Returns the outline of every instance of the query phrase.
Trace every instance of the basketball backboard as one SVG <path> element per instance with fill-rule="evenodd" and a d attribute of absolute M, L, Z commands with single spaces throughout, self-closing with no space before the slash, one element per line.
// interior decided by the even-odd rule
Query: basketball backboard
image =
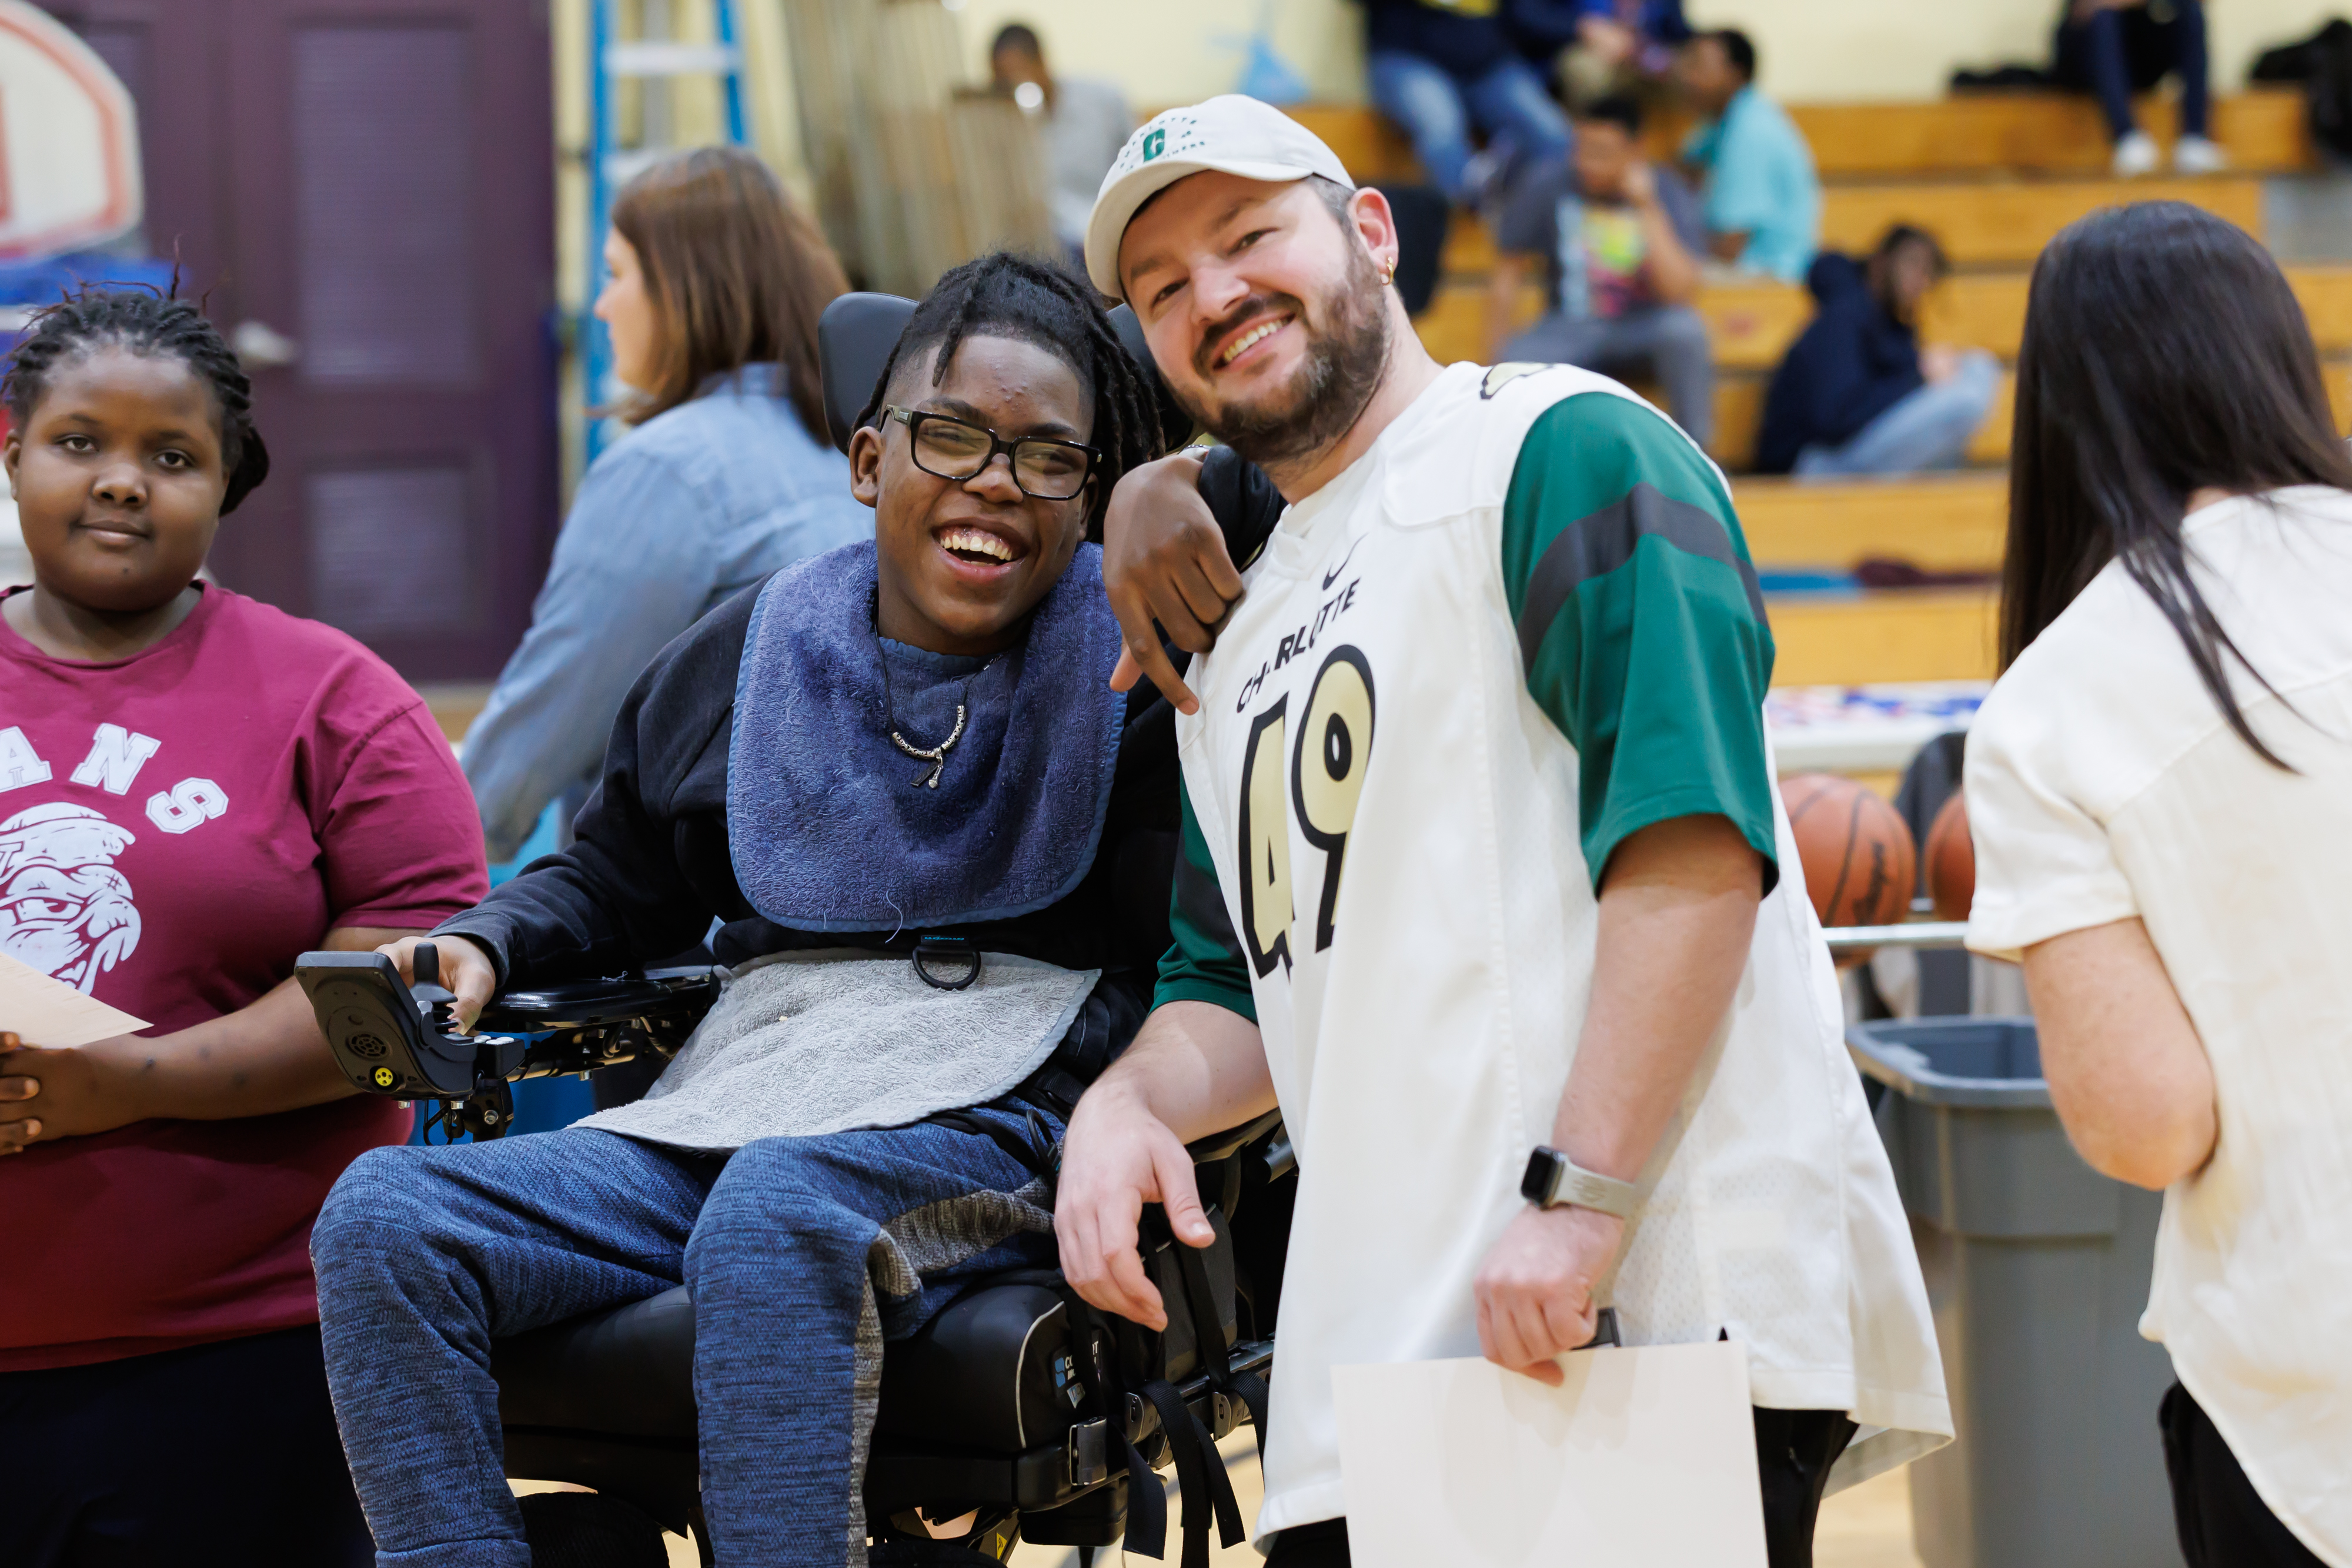
<path fill-rule="evenodd" d="M 0 0 L 0 259 L 40 256 L 98 246 L 135 228 L 142 216 L 142 196 L 135 108 L 123 84 L 91 48 L 62 25 L 25 0 Z"/>

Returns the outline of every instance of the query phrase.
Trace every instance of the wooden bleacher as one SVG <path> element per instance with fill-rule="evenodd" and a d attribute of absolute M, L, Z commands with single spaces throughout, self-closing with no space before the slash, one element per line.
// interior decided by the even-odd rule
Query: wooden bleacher
<path fill-rule="evenodd" d="M 1990 679 L 1997 671 L 1997 594 L 1990 589 L 1910 590 L 1843 599 L 1779 598 L 1769 612 L 1776 653 L 1772 679 L 1775 685 L 1854 685 L 1887 682 Z"/>
<path fill-rule="evenodd" d="M 1738 510 L 1751 557 L 1760 570 L 1851 569 L 1867 559 L 1899 558 L 1934 572 L 1988 572 L 1997 570 L 2002 558 L 2008 508 L 2005 474 L 1966 474 L 1860 484 L 1802 484 L 1778 478 L 1745 478 L 1738 483 Z"/>
<path fill-rule="evenodd" d="M 2053 92 L 2003 92 L 1958 96 L 1932 103 L 1796 105 L 1789 111 L 1809 141 L 1822 179 L 1829 183 L 1901 176 L 2013 173 L 2097 175 L 2106 169 L 2111 153 L 2103 120 L 2090 99 Z M 2212 131 L 2240 172 L 2252 175 L 2307 168 L 2313 160 L 2304 96 L 2294 89 L 2258 89 L 2215 100 Z M 1327 142 L 1359 181 L 1418 180 L 1421 176 L 1408 141 L 1377 113 L 1359 106 L 1300 105 L 1289 111 Z M 2177 136 L 2177 117 L 2169 100 L 2152 97 L 2139 105 L 2140 122 L 2167 148 Z M 1671 153 L 1683 127 L 1662 123 L 1647 140 L 1660 155 Z"/>
<path fill-rule="evenodd" d="M 1927 302 L 1924 340 L 1992 351 L 2005 365 L 2001 393 L 1960 475 L 1815 486 L 1753 476 L 1735 477 L 1736 498 L 1752 557 L 1763 570 L 1850 570 L 1865 559 L 1901 559 L 1932 573 L 1996 572 L 2003 552 L 2013 378 L 2033 258 L 2064 225 L 2105 204 L 2162 198 L 2188 201 L 2263 235 L 2263 177 L 2314 165 L 2302 94 L 2291 89 L 2259 89 L 2216 100 L 2213 132 L 2233 162 L 2223 176 L 2119 182 L 2103 177 L 2111 153 L 2099 113 L 2088 99 L 2037 92 L 1960 96 L 1932 103 L 1790 106 L 1823 177 L 1823 245 L 1865 251 L 1893 222 L 1912 222 L 1937 234 L 1958 269 Z M 1775 598 L 1776 685 L 1990 677 L 1995 667 L 1994 591 L 1980 587 Z M 1801 287 L 1760 281 L 1710 284 L 1698 300 L 1717 350 L 1717 455 L 1734 475 L 1750 460 L 1769 374 L 1812 312 Z M 1440 361 L 1488 359 L 1487 297 L 1496 259 L 1490 235 L 1474 217 L 1460 215 L 1446 238 L 1439 292 L 1417 327 Z M 1312 105 L 1291 111 L 1331 145 L 1360 182 L 1419 182 L 1407 141 L 1370 110 Z M 2340 425 L 2352 411 L 2352 267 L 2298 267 L 2288 272 L 2324 355 Z M 2138 110 L 2143 127 L 2168 147 L 2179 130 L 2169 100 L 2147 99 Z M 1646 138 L 1654 156 L 1670 156 L 1685 128 L 1661 123 Z M 1544 308 L 1540 289 L 1530 282 L 1516 302 L 1515 324 L 1525 325 Z"/>

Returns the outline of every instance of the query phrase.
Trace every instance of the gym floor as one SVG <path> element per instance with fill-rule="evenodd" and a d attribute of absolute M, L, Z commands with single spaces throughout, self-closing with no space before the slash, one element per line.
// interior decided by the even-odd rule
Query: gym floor
<path fill-rule="evenodd" d="M 1816 1540 L 1815 1568 L 1922 1568 L 1912 1549 L 1907 1471 L 1900 1469 L 1837 1495 L 1823 1504 Z M 1244 1429 L 1221 1445 L 1228 1456 L 1228 1467 L 1244 1520 L 1254 1518 L 1263 1492 L 1253 1437 Z M 1013 1568 L 1076 1568 L 1076 1549 L 1024 1545 L 1010 1559 Z M 1212 1551 L 1212 1568 L 1259 1568 L 1264 1560 L 1246 1543 L 1235 1548 Z M 689 1542 L 672 1536 L 668 1541 L 672 1568 L 697 1568 L 698 1559 Z M 1118 1568 L 1123 1555 L 1114 1551 L 1097 1553 L 1097 1568 Z M 518 1492 L 546 1490 L 541 1483 L 515 1483 Z M 1177 1510 L 1171 1508 L 1171 1536 Z M 1175 1542 L 1168 1544 L 1172 1560 Z"/>

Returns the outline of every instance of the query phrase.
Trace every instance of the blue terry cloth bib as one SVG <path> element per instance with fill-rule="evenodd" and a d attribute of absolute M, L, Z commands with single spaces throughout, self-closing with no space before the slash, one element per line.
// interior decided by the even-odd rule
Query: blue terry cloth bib
<path fill-rule="evenodd" d="M 1099 547 L 1082 543 L 1065 574 L 1034 611 L 1025 638 L 991 661 L 952 658 L 890 643 L 888 718 L 876 629 L 876 545 L 863 540 L 779 570 L 761 591 L 750 622 L 734 701 L 727 800 L 731 860 L 744 896 L 765 919 L 793 929 L 838 932 L 912 931 L 1008 919 L 1049 906 L 1073 891 L 1092 865 L 1107 814 L 1128 699 L 1107 685 L 1122 642 L 1101 584 Z M 931 765 L 901 753 L 890 740 L 891 723 L 915 747 L 935 747 L 951 732 L 957 702 L 967 705 L 966 726 L 932 789 L 920 786 Z"/>

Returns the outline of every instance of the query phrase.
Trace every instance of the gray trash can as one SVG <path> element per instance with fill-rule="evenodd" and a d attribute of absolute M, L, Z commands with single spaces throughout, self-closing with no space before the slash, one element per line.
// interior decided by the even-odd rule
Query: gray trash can
<path fill-rule="evenodd" d="M 2168 1354 L 2136 1330 L 2148 1291 L 2161 1197 L 2097 1176 L 2074 1154 L 2052 1108 L 2032 1019 L 1946 1018 L 1858 1024 L 1848 1034 L 1849 1050 L 1874 1087 L 1876 1123 L 1887 1149 L 1927 1280 L 1951 1398 L 1958 1440 L 1911 1468 L 1915 1548 L 1927 1568 L 2174 1568 L 2180 1563 L 2158 1426 L 2158 1403 L 2173 1378 Z"/>

